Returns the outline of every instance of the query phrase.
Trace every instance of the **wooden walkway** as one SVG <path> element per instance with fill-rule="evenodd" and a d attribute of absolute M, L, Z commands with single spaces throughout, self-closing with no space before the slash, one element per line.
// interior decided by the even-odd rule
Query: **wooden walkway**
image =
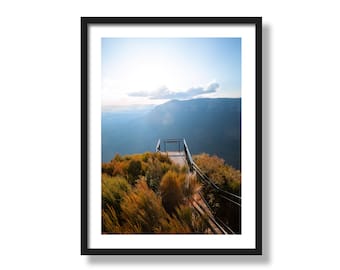
<path fill-rule="evenodd" d="M 166 152 L 169 157 L 173 163 L 174 163 L 181 166 L 187 166 L 187 164 L 186 157 L 184 152 Z"/>
<path fill-rule="evenodd" d="M 208 206 L 202 197 L 198 189 L 197 192 L 192 196 L 191 203 L 192 207 L 202 216 L 206 216 L 208 218 L 208 222 L 211 230 L 210 233 L 221 234 L 227 234 L 227 232 L 220 226 L 218 224 L 215 220 Z M 188 164 L 186 158 L 185 152 L 177 152 L 173 151 L 173 152 L 169 151 L 171 152 L 166 152 L 172 162 L 178 165 L 183 166 L 187 166 L 188 168 Z M 196 172 L 191 172 L 188 170 L 189 171 L 187 177 L 187 184 L 189 184 L 190 175 L 196 175 Z"/>

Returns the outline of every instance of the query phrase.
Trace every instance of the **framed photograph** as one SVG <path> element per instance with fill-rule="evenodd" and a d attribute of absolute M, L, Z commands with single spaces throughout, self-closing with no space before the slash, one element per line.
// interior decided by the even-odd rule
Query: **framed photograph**
<path fill-rule="evenodd" d="M 231 255 L 238 254 L 261 255 L 262 251 L 261 116 L 261 82 L 262 18 L 255 17 L 81 17 L 81 255 L 117 255 L 121 254 L 142 255 Z"/>

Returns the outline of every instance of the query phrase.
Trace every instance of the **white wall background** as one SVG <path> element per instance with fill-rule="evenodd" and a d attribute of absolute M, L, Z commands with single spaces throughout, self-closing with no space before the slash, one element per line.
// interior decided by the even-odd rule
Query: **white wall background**
<path fill-rule="evenodd" d="M 175 268 L 198 269 L 288 269 L 286 267 L 335 269 L 340 266 L 338 255 L 340 236 L 339 206 L 340 174 L 339 170 L 340 136 L 339 127 L 340 103 L 340 45 L 337 1 L 197 1 L 150 1 L 63 1 L 16 0 L 0 2 L 0 269 L 7 269 L 119 269 L 171 269 Z M 80 16 L 263 16 L 263 131 L 264 255 L 260 257 L 235 256 L 213 257 L 137 257 L 92 257 L 80 256 Z"/>

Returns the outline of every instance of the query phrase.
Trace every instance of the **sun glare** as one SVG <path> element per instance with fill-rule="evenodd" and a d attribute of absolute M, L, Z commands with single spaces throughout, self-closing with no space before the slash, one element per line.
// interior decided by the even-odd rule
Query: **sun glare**
<path fill-rule="evenodd" d="M 153 103 L 160 102 L 159 98 L 164 97 L 164 100 L 175 97 L 186 98 L 198 97 L 203 90 L 207 91 L 212 88 L 207 88 L 211 83 L 219 85 L 208 93 L 217 97 L 234 95 L 233 90 L 239 97 L 240 85 L 240 41 L 232 39 L 159 39 L 128 39 L 103 39 L 102 68 L 102 104 L 126 104 Z M 157 93 L 164 95 L 155 95 Z"/>
<path fill-rule="evenodd" d="M 168 70 L 168 66 L 163 62 L 156 59 L 146 59 L 142 61 L 136 61 L 136 63 L 132 69 L 129 75 L 130 79 L 131 86 L 130 84 L 131 89 L 136 89 L 147 91 L 151 91 L 156 89 L 164 85 L 169 85 L 169 84 L 173 85 L 174 78 L 172 78 L 170 70 Z"/>
<path fill-rule="evenodd" d="M 155 91 L 161 87 L 165 86 L 174 91 L 190 86 L 185 83 L 185 73 L 183 72 L 183 68 L 189 69 L 188 64 L 182 63 L 178 57 L 173 57 L 171 53 L 167 54 L 156 54 L 151 51 L 145 54 L 132 57 L 125 62 L 123 67 L 121 67 L 123 71 L 121 79 L 126 82 L 126 91 L 132 92 L 135 91 Z"/>

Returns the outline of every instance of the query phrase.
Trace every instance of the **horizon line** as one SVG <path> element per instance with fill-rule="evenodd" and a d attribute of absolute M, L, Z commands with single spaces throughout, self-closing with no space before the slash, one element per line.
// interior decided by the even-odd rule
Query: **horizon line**
<path fill-rule="evenodd" d="M 169 102 L 176 101 L 182 102 L 195 100 L 212 99 L 210 100 L 217 99 L 241 99 L 241 97 L 212 97 L 214 98 L 208 97 L 200 97 L 202 98 L 183 99 L 170 99 L 165 101 L 161 103 L 138 103 L 124 104 L 120 104 L 102 105 L 101 108 L 104 109 L 114 109 L 112 108 L 119 109 L 131 107 L 137 107 L 135 106 L 142 107 L 157 106 L 165 104 Z"/>

